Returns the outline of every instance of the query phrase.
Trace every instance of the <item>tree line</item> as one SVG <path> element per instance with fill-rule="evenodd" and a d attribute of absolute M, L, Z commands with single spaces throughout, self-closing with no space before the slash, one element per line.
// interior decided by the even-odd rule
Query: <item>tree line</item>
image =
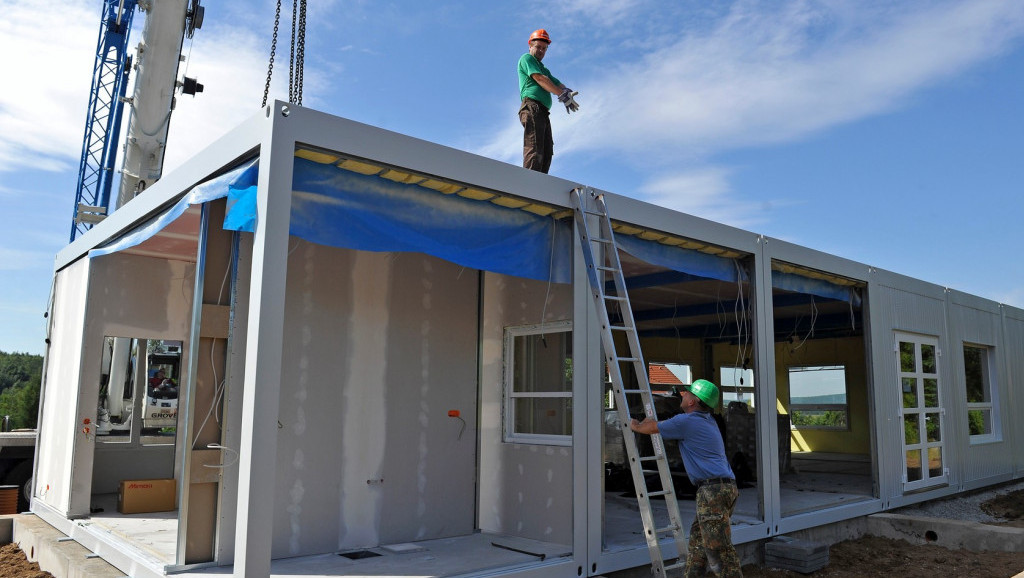
<path fill-rule="evenodd" d="M 43 361 L 42 356 L 25 353 L 7 353 L 0 350 L 0 417 L 10 416 L 10 429 L 27 428 L 36 428 L 37 422 Z"/>

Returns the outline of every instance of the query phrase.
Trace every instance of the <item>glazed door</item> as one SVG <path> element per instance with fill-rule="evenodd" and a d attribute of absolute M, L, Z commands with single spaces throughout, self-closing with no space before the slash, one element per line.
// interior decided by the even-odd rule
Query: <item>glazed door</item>
<path fill-rule="evenodd" d="M 937 338 L 912 334 L 896 333 L 895 338 L 896 361 L 901 392 L 901 413 L 903 420 L 904 437 L 903 444 L 905 466 L 903 478 L 904 492 L 947 483 L 948 471 L 944 464 L 945 452 L 944 416 L 945 412 L 941 392 L 938 368 L 939 347 Z"/>

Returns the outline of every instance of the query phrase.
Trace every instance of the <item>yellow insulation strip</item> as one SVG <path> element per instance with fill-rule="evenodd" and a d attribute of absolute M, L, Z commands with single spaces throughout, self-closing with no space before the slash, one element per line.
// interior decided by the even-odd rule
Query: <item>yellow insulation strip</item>
<path fill-rule="evenodd" d="M 336 162 L 340 158 L 339 156 L 306 149 L 297 149 L 295 152 L 295 156 L 301 158 L 322 164 L 331 164 Z"/>
<path fill-rule="evenodd" d="M 457 193 L 460 196 L 474 200 L 488 200 L 493 198 L 498 195 L 477 189 L 467 188 Z"/>
<path fill-rule="evenodd" d="M 339 160 L 340 156 L 307 149 L 297 149 L 295 156 L 323 164 L 334 163 L 341 168 L 364 175 L 378 175 L 393 181 L 409 184 L 414 184 L 446 194 L 457 194 L 468 199 L 482 201 L 486 200 L 503 207 L 522 210 L 539 216 L 563 219 L 572 215 L 572 210 L 535 203 L 515 197 L 497 194 L 453 183 L 350 159 Z M 612 226 L 617 234 L 636 236 L 644 240 L 653 241 L 669 246 L 677 246 L 727 258 L 739 258 L 742 254 L 735 251 L 709 245 L 663 233 L 649 230 L 615 221 Z M 773 263 L 773 269 L 788 272 L 796 272 L 806 276 L 827 280 L 844 285 L 851 285 L 855 282 L 816 272 L 783 264 Z"/>
<path fill-rule="evenodd" d="M 644 229 L 637 227 L 632 226 L 621 223 L 613 223 L 613 229 L 616 233 L 620 234 L 629 235 L 636 235 L 644 231 Z"/>
<path fill-rule="evenodd" d="M 427 179 L 426 178 L 418 175 L 403 172 L 391 169 L 387 169 L 378 176 L 394 181 L 407 184 L 417 184 Z"/>
<path fill-rule="evenodd" d="M 525 206 L 529 204 L 528 202 L 520 199 L 501 196 L 491 199 L 490 202 L 503 207 L 517 209 Z"/>
<path fill-rule="evenodd" d="M 667 238 L 666 234 L 649 231 L 645 230 L 638 234 L 637 236 L 644 240 L 661 242 L 662 240 Z"/>
<path fill-rule="evenodd" d="M 357 161 L 346 159 L 336 165 L 341 168 L 366 175 L 374 175 L 379 173 L 382 169 L 381 167 L 374 165 Z"/>
<path fill-rule="evenodd" d="M 462 186 L 451 183 L 430 179 L 428 179 L 418 184 L 421 186 L 435 190 L 445 194 L 452 194 L 462 189 Z"/>
<path fill-rule="evenodd" d="M 855 286 L 861 284 L 856 281 L 824 272 L 784 263 L 773 261 L 771 269 L 785 273 L 794 274 L 810 278 L 822 280 L 841 286 Z"/>
<path fill-rule="evenodd" d="M 523 210 L 540 216 L 548 216 L 557 211 L 558 209 L 554 207 L 543 205 L 533 204 L 529 204 L 521 209 Z M 558 215 L 572 215 L 571 211 L 565 212 L 567 213 L 553 215 L 554 219 L 562 218 Z"/>

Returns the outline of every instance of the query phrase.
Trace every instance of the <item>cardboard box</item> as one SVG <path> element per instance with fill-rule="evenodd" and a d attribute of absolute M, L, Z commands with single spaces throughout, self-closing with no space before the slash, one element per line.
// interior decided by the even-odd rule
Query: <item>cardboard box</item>
<path fill-rule="evenodd" d="M 118 497 L 118 513 L 127 514 L 172 511 L 176 509 L 176 481 L 172 479 L 152 479 L 148 480 L 124 480 L 120 482 Z"/>

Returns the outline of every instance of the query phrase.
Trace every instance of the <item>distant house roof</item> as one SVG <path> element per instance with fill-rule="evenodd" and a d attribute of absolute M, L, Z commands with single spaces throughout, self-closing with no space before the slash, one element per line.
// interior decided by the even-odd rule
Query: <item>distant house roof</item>
<path fill-rule="evenodd" d="M 682 381 L 663 364 L 655 364 L 649 364 L 649 381 L 652 386 L 674 386 L 683 385 Z"/>

